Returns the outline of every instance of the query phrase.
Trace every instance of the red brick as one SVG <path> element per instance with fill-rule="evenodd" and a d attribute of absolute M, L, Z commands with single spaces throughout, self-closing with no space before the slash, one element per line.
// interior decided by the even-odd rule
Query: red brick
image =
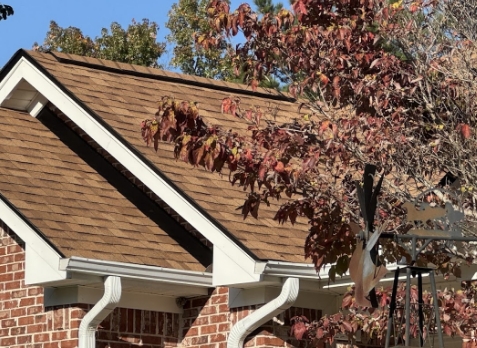
<path fill-rule="evenodd" d="M 17 336 L 16 339 L 16 343 L 18 344 L 22 344 L 31 343 L 32 341 L 32 335 L 26 335 L 24 336 Z"/>
<path fill-rule="evenodd" d="M 0 312 L 0 319 L 3 319 L 11 317 L 10 312 L 9 310 L 3 310 L 1 311 Z"/>
<path fill-rule="evenodd" d="M 230 329 L 230 323 L 221 323 L 223 324 L 219 324 L 218 328 L 218 332 L 228 332 Z"/>
<path fill-rule="evenodd" d="M 9 329 L 7 328 L 3 329 L 0 329 L 0 337 L 10 336 L 9 335 Z"/>
<path fill-rule="evenodd" d="M 14 319 L 5 319 L 1 321 L 1 326 L 2 328 L 6 328 L 13 327 L 17 325 L 17 321 Z"/>
<path fill-rule="evenodd" d="M 67 340 L 61 341 L 61 348 L 74 348 L 78 346 L 78 340 L 76 339 L 72 339 L 74 340 Z"/>
<path fill-rule="evenodd" d="M 24 279 L 25 277 L 25 271 L 18 271 L 14 273 L 14 278 L 15 280 Z"/>
<path fill-rule="evenodd" d="M 28 298 L 24 298 L 20 299 L 20 301 L 19 306 L 22 307 L 30 306 L 35 304 L 35 299 L 34 297 L 30 297 Z"/>
<path fill-rule="evenodd" d="M 73 319 L 75 320 L 70 320 L 69 323 L 69 328 L 74 329 L 75 329 L 79 328 L 81 321 L 81 319 Z M 68 320 L 67 323 L 68 325 Z"/>
<path fill-rule="evenodd" d="M 35 343 L 38 342 L 49 342 L 50 340 L 50 334 L 48 333 L 42 333 L 38 334 L 35 334 L 33 338 L 33 340 Z"/>
<path fill-rule="evenodd" d="M 217 291 L 218 294 L 228 294 L 229 292 L 229 288 L 225 287 L 219 287 Z"/>
<path fill-rule="evenodd" d="M 12 263 L 14 264 L 9 264 L 4 266 L 6 270 L 3 272 L 1 273 L 10 272 L 14 272 L 18 271 L 22 269 L 22 264 L 20 263 Z M 1 270 L 2 270 L 1 266 L 0 269 Z"/>
<path fill-rule="evenodd" d="M 16 338 L 14 337 L 3 337 L 5 338 L 0 338 L 0 346 L 5 347 L 9 347 L 15 344 L 16 342 Z"/>
<path fill-rule="evenodd" d="M 57 332 L 52 332 L 52 336 L 51 337 L 52 341 L 59 341 L 64 340 L 68 338 L 68 332 L 66 331 L 55 331 Z"/>
<path fill-rule="evenodd" d="M 200 345 L 201 344 L 208 343 L 208 337 L 206 336 L 202 336 L 200 337 L 195 337 L 191 338 L 191 342 L 190 340 L 192 346 Z"/>
<path fill-rule="evenodd" d="M 85 313 L 86 312 L 82 309 L 78 308 L 74 308 L 70 309 L 70 318 L 73 319 L 82 319 L 84 317 Z"/>
<path fill-rule="evenodd" d="M 211 299 L 211 303 L 214 304 L 223 304 L 228 302 L 228 296 L 226 295 L 216 295 L 218 296 L 213 296 Z"/>
<path fill-rule="evenodd" d="M 15 327 L 10 329 L 10 335 L 12 336 L 16 336 L 21 335 L 26 333 L 26 327 Z"/>
<path fill-rule="evenodd" d="M 5 254 L 6 255 L 0 256 L 0 264 L 5 264 L 12 263 L 14 261 L 14 257 L 13 255 L 9 255 Z"/>
<path fill-rule="evenodd" d="M 205 315 L 216 314 L 217 312 L 217 310 L 215 306 L 206 306 L 205 308 L 204 306 L 200 312 L 200 315 Z"/>
<path fill-rule="evenodd" d="M 30 325 L 34 323 L 34 317 L 32 316 L 28 316 L 26 317 L 22 317 L 18 319 L 18 324 L 19 326 Z"/>
<path fill-rule="evenodd" d="M 15 290 L 17 291 L 12 291 L 12 298 L 22 298 L 26 296 L 27 292 L 26 290 Z"/>
<path fill-rule="evenodd" d="M 23 249 L 17 244 L 13 245 L 8 246 L 7 253 L 10 254 L 20 253 L 23 252 Z"/>
<path fill-rule="evenodd" d="M 226 314 L 219 314 L 221 315 L 216 315 L 210 316 L 210 320 L 209 318 L 210 323 L 223 323 L 228 321 L 228 318 Z"/>
<path fill-rule="evenodd" d="M 216 333 L 217 331 L 217 325 L 207 325 L 209 326 L 204 326 L 200 327 L 200 333 L 201 335 L 206 334 Z"/>
<path fill-rule="evenodd" d="M 27 333 L 39 333 L 43 331 L 43 329 L 44 325 L 40 324 L 32 324 L 28 326 L 27 327 Z"/>
<path fill-rule="evenodd" d="M 194 326 L 198 326 L 205 325 L 209 324 L 209 318 L 207 317 L 199 317 L 195 319 L 192 324 Z"/>
<path fill-rule="evenodd" d="M 2 273 L 4 274 L 0 274 L 0 281 L 3 282 L 8 282 L 13 280 L 14 278 L 14 277 L 13 273 Z"/>
<path fill-rule="evenodd" d="M 64 320 L 63 311 L 61 310 L 56 310 L 58 311 L 54 311 L 53 316 L 54 321 L 53 322 L 53 329 L 56 330 L 60 329 L 64 329 L 65 325 L 64 324 Z"/>
<path fill-rule="evenodd" d="M 22 285 L 22 284 L 20 280 L 16 280 L 14 281 L 10 281 L 6 283 L 5 284 L 5 290 L 12 290 L 21 289 Z M 13 274 L 9 273 L 11 274 L 6 274 L 2 275 L 2 276 L 6 276 L 11 275 L 13 280 Z M 1 276 L 0 277 L 0 281 L 6 281 L 1 279 Z"/>
<path fill-rule="evenodd" d="M 27 313 L 30 314 L 34 314 L 41 313 L 43 309 L 43 307 L 39 305 L 35 305 L 35 306 L 28 307 L 27 309 Z"/>
<path fill-rule="evenodd" d="M 43 292 L 41 288 L 37 287 L 33 287 L 28 289 L 28 296 L 30 296 L 41 295 Z"/>
<path fill-rule="evenodd" d="M 209 338 L 209 340 L 211 343 L 220 342 L 226 341 L 226 337 L 225 334 L 219 333 L 221 334 L 211 335 Z"/>
<path fill-rule="evenodd" d="M 11 310 L 11 317 L 20 317 L 26 315 L 26 308 L 16 308 Z"/>
<path fill-rule="evenodd" d="M 220 313 L 229 312 L 230 310 L 228 305 L 226 304 L 221 304 L 217 307 L 219 308 L 218 312 Z"/>
<path fill-rule="evenodd" d="M 4 301 L 3 304 L 3 309 L 7 309 L 18 308 L 19 301 L 17 298 L 16 300 Z"/>
<path fill-rule="evenodd" d="M 285 342 L 281 339 L 277 337 L 265 337 L 261 336 L 263 337 L 256 337 L 256 345 L 259 346 L 267 346 L 280 347 L 284 346 Z"/>
<path fill-rule="evenodd" d="M 19 254 L 15 254 L 14 257 L 14 261 L 17 262 L 21 261 L 25 261 L 25 253 L 17 253 Z"/>
<path fill-rule="evenodd" d="M 35 324 L 43 324 L 47 322 L 46 314 L 39 314 L 34 316 L 35 320 Z"/>

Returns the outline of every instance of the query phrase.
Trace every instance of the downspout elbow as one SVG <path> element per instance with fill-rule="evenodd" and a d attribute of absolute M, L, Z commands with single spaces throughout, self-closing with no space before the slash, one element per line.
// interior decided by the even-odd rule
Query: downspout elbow
<path fill-rule="evenodd" d="M 291 307 L 297 299 L 299 291 L 299 278 L 288 278 L 284 283 L 281 293 L 278 297 L 266 304 L 235 324 L 230 333 L 227 343 L 227 348 L 242 348 L 246 337 L 256 329 L 287 309 Z"/>
<path fill-rule="evenodd" d="M 81 322 L 79 329 L 79 348 L 94 348 L 96 343 L 95 338 L 95 334 L 98 326 L 116 307 L 120 300 L 122 291 L 121 282 L 121 278 L 116 276 L 106 276 L 104 282 L 104 295 L 88 313 L 84 317 Z"/>

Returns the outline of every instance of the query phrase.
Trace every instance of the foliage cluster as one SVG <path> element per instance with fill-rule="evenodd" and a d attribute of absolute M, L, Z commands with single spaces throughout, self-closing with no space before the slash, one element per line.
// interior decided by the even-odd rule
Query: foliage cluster
<path fill-rule="evenodd" d="M 117 23 L 112 23 L 109 30 L 104 27 L 101 31 L 101 35 L 93 39 L 88 36 L 83 34 L 79 28 L 73 27 L 62 28 L 55 21 L 51 21 L 49 30 L 42 45 L 35 44 L 33 48 L 43 51 L 59 51 L 67 53 L 121 62 L 152 67 L 159 67 L 158 59 L 163 53 L 165 49 L 165 44 L 157 42 L 158 25 L 145 19 L 141 22 L 137 22 L 133 20 L 126 30 Z"/>

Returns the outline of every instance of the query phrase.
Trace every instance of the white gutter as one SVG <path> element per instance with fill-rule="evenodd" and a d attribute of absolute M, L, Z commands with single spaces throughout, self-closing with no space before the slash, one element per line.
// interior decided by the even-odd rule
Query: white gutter
<path fill-rule="evenodd" d="M 276 316 L 292 306 L 298 297 L 299 289 L 299 278 L 288 278 L 285 282 L 279 296 L 273 300 L 266 304 L 235 324 L 230 333 L 227 343 L 227 348 L 242 348 L 246 337 L 259 327 Z"/>
<path fill-rule="evenodd" d="M 99 276 L 109 275 L 132 279 L 138 279 L 166 283 L 184 285 L 189 285 L 203 287 L 212 287 L 212 273 L 171 269 L 160 267 L 142 265 L 126 263 L 107 261 L 77 257 L 60 259 L 59 269 L 63 271 L 83 273 Z"/>
<path fill-rule="evenodd" d="M 263 269 L 260 273 L 264 275 L 282 277 L 298 277 L 301 279 L 321 280 L 329 278 L 328 273 L 331 265 L 324 265 L 318 274 L 315 269 L 313 264 L 296 263 L 279 261 L 267 261 Z"/>
<path fill-rule="evenodd" d="M 98 302 L 84 317 L 81 322 L 79 329 L 79 348 L 95 348 L 96 344 L 95 336 L 96 330 L 99 324 L 113 311 L 120 300 L 122 291 L 121 282 L 121 278 L 116 276 L 107 276 L 104 281 L 104 295 Z"/>

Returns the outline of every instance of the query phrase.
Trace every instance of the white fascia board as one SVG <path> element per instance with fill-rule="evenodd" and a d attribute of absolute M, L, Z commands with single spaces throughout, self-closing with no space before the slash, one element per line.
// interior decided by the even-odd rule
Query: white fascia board
<path fill-rule="evenodd" d="M 25 257 L 25 285 L 31 285 L 62 280 L 66 279 L 66 272 L 62 271 L 58 269 L 58 264 L 61 257 L 30 225 L 25 222 L 25 220 L 2 199 L 0 199 L 0 219 L 26 244 Z"/>
<path fill-rule="evenodd" d="M 21 81 L 24 74 L 22 70 L 24 66 L 18 62 L 9 72 L 1 82 L 0 80 L 0 107 L 5 100 L 9 98 L 11 94 L 20 81 Z"/>
<path fill-rule="evenodd" d="M 61 259 L 59 265 L 60 270 L 67 272 L 73 272 L 84 273 L 97 276 L 117 276 L 130 279 L 138 279 L 150 281 L 181 285 L 188 285 L 207 288 L 212 287 L 212 273 L 189 271 L 150 266 L 126 263 L 99 260 L 74 257 Z"/>
<path fill-rule="evenodd" d="M 11 93 L 18 82 L 23 78 L 41 94 L 70 118 L 81 129 L 150 189 L 176 212 L 180 212 L 181 216 L 214 245 L 214 250 L 221 250 L 221 259 L 228 258 L 228 272 L 232 274 L 241 274 L 240 282 L 247 283 L 254 283 L 260 280 L 260 275 L 255 273 L 255 260 L 225 234 L 196 208 L 132 152 L 118 139 L 114 136 L 93 117 L 77 103 L 62 91 L 61 88 L 43 74 L 26 59 L 22 56 L 12 70 L 1 87 L 0 102 Z M 214 285 L 227 285 L 229 280 L 222 280 L 220 276 L 215 276 Z M 12 83 L 8 83 L 8 80 L 13 78 Z"/>

